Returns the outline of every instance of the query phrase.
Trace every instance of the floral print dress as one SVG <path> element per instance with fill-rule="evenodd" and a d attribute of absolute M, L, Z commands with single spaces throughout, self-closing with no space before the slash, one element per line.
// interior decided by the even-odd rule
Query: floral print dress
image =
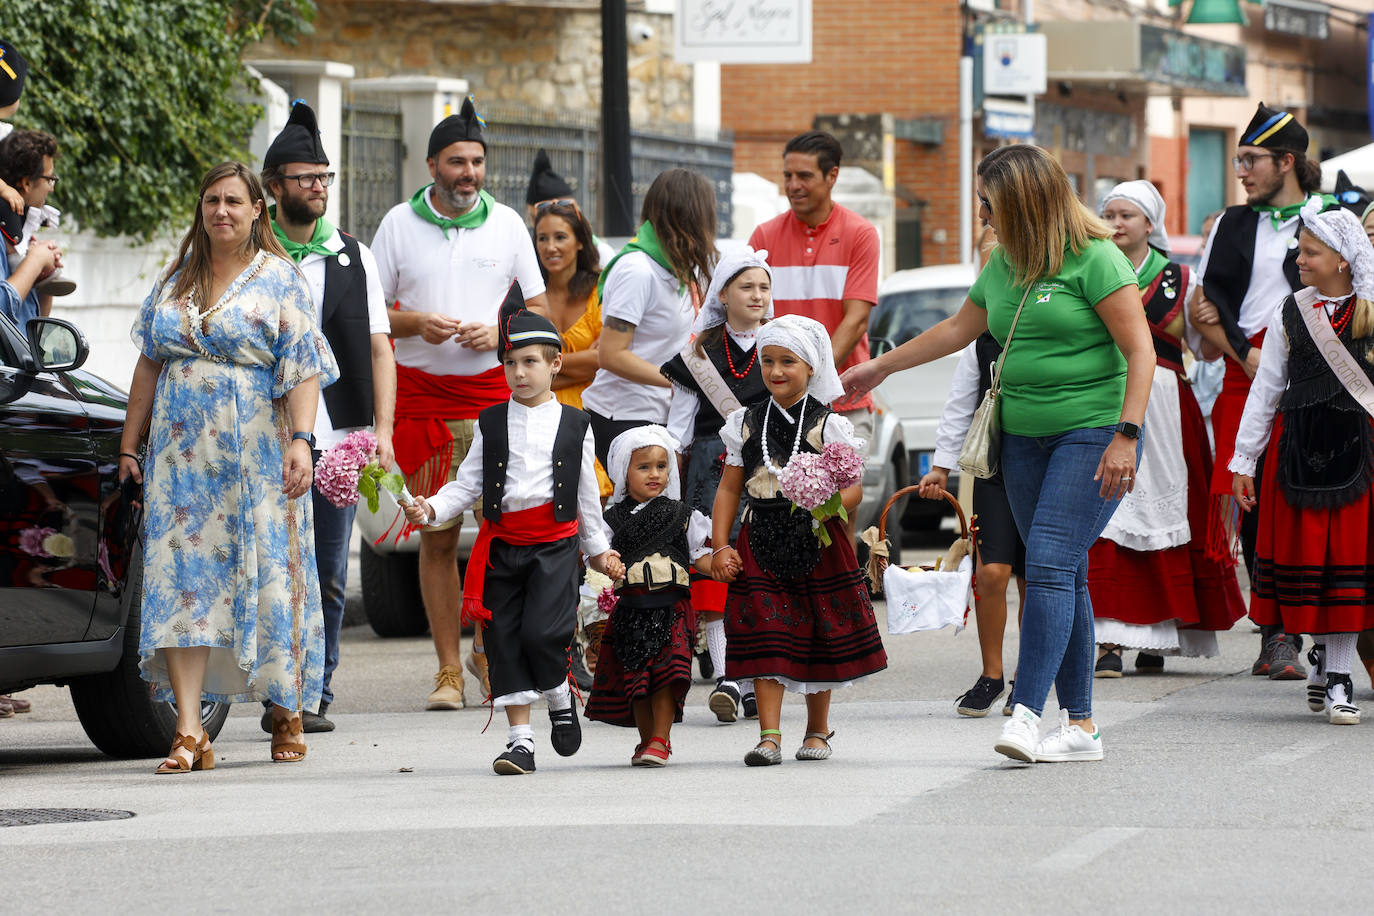
<path fill-rule="evenodd" d="M 162 648 L 209 646 L 211 650 L 204 685 L 205 698 L 230 702 L 269 700 L 288 709 L 316 709 L 321 695 L 323 668 L 323 617 L 315 562 L 310 498 L 288 499 L 282 489 L 283 452 L 292 435 L 284 395 L 317 374 L 322 388 L 338 375 L 333 356 L 317 324 L 306 282 L 288 261 L 261 251 L 204 315 L 190 301 L 170 299 L 171 282 L 160 283 L 145 301 L 131 335 L 142 354 L 162 364 L 153 402 L 144 484 L 144 565 L 140 669 L 159 699 L 173 700 Z"/>

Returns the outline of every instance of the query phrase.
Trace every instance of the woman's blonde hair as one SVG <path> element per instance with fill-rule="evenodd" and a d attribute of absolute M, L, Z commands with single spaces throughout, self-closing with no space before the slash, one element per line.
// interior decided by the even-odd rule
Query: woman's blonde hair
<path fill-rule="evenodd" d="M 1057 273 L 1062 269 L 1066 248 L 1078 255 L 1092 239 L 1109 239 L 1113 231 L 1077 198 L 1061 165 L 1043 149 L 1026 143 L 997 148 L 983 158 L 977 168 L 983 194 L 997 218 L 998 238 L 1016 285 L 1025 286 Z"/>
<path fill-rule="evenodd" d="M 258 202 L 262 203 L 261 211 L 253 221 L 250 232 L 241 252 L 245 259 L 251 259 L 261 249 L 292 263 L 270 226 L 270 218 L 261 182 L 258 177 L 248 166 L 236 161 L 228 161 L 211 168 L 202 181 L 198 194 L 192 225 L 181 242 L 177 255 L 168 271 L 168 278 L 179 269 L 170 297 L 176 299 L 192 296 L 204 298 L 212 283 L 212 267 L 209 237 L 203 224 L 202 201 L 209 188 L 219 181 L 231 176 L 240 178 L 247 188 L 250 205 Z M 195 304 L 202 310 L 211 303 L 200 301 Z"/>

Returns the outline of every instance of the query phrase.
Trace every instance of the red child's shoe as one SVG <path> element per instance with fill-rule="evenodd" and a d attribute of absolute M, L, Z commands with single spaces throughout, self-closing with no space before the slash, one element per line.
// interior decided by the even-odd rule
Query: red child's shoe
<path fill-rule="evenodd" d="M 671 754 L 671 745 L 667 740 L 659 737 L 653 737 L 644 744 L 637 759 L 632 760 L 633 765 L 645 767 L 662 767 L 666 765 Z M 655 747 L 656 744 L 662 747 Z"/>

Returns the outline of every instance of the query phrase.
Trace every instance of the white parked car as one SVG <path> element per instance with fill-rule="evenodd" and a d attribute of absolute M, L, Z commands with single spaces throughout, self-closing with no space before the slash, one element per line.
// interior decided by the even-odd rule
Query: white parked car
<path fill-rule="evenodd" d="M 904 343 L 958 310 L 976 277 L 977 269 L 972 263 L 925 267 L 894 272 L 879 285 L 879 300 L 869 319 L 870 345 L 873 357 Z M 959 355 L 955 353 L 922 366 L 892 375 L 876 389 L 899 418 L 908 457 L 911 483 L 916 483 L 930 469 L 935 446 L 936 431 Z M 936 527 L 944 515 L 952 511 L 946 502 L 912 499 L 906 505 L 906 523 L 919 527 Z M 950 477 L 950 490 L 957 489 L 958 471 L 956 467 Z"/>

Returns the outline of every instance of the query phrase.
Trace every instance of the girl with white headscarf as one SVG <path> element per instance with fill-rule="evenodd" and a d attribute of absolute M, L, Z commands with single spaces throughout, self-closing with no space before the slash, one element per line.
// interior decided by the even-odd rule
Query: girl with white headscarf
<path fill-rule="evenodd" d="M 727 665 L 732 675 L 755 681 L 761 740 L 744 758 L 749 766 L 781 763 L 780 715 L 784 690 L 805 694 L 808 728 L 795 756 L 802 761 L 830 757 L 829 709 L 831 688 L 848 685 L 886 668 L 886 656 L 845 524 L 834 517 L 825 523 L 832 542 L 824 548 L 812 527 L 812 514 L 799 510 L 781 493 L 780 474 L 796 454 L 821 452 L 831 443 L 845 443 L 855 450 L 852 460 L 862 467 L 863 441 L 855 438 L 852 425 L 827 406 L 841 393 L 827 330 L 813 319 L 789 314 L 762 326 L 758 335 L 759 361 L 770 396 L 761 404 L 735 411 L 722 428 L 726 464 L 713 508 L 712 576 L 731 585 L 726 603 Z M 854 511 L 863 495 L 861 485 L 839 491 L 846 510 Z M 729 528 L 743 496 L 746 501 L 745 521 L 733 543 Z"/>
<path fill-rule="evenodd" d="M 721 257 L 693 328 L 693 338 L 681 352 L 662 366 L 662 373 L 674 385 L 667 426 L 683 457 L 685 490 L 683 498 L 690 507 L 710 513 L 721 475 L 724 448 L 719 431 L 732 411 L 764 401 L 768 397 L 759 368 L 755 336 L 762 323 L 772 317 L 771 270 L 767 262 L 768 252 L 747 248 Z M 707 654 L 701 661 L 704 676 L 717 678 L 707 703 L 720 722 L 735 722 L 742 702 L 746 716 L 756 715 L 751 685 L 738 683 L 726 674 L 726 640 L 723 621 L 726 586 L 707 577 L 696 577 L 692 587 L 693 603 L 704 631 Z"/>
<path fill-rule="evenodd" d="M 1185 376 L 1184 348 L 1203 360 L 1220 356 L 1189 324 L 1186 306 L 1198 281 L 1195 271 L 1170 260 L 1163 199 L 1151 182 L 1139 180 L 1120 183 L 1101 199 L 1100 213 L 1114 231 L 1113 240 L 1134 267 L 1157 357 L 1144 424 L 1147 433 L 1133 491 L 1128 493 L 1089 552 L 1088 579 L 1099 655 L 1094 675 L 1098 677 L 1122 677 L 1124 648 L 1136 648 L 1135 669 L 1140 672 L 1162 671 L 1165 655 L 1212 656 L 1219 654 L 1216 631 L 1229 629 L 1246 611 L 1233 566 L 1224 560 L 1225 531 L 1209 529 L 1208 490 L 1213 460 L 1203 416 Z"/>
<path fill-rule="evenodd" d="M 1351 677 L 1358 633 L 1374 625 L 1374 494 L 1374 428 L 1371 424 L 1374 384 L 1374 248 L 1354 214 L 1315 198 L 1303 207 L 1297 264 L 1304 288 L 1285 298 L 1270 320 L 1256 375 L 1247 398 L 1229 468 L 1233 473 L 1233 494 L 1246 512 L 1261 501 L 1250 614 L 1259 626 L 1282 624 L 1285 633 L 1311 633 L 1316 643 L 1309 667 L 1307 701 L 1312 712 L 1325 711 L 1331 724 L 1358 724 Z M 1265 456 L 1261 490 L 1255 494 L 1254 474 L 1260 455 Z"/>
<path fill-rule="evenodd" d="M 617 601 L 603 637 L 586 714 L 587 718 L 639 729 L 640 740 L 630 761 L 633 766 L 662 767 L 672 751 L 669 736 L 673 723 L 681 721 L 684 702 L 691 683 L 691 662 L 697 627 L 689 589 L 691 564 L 709 554 L 710 520 L 679 500 L 675 439 L 660 425 L 647 425 L 624 432 L 611 441 L 607 466 L 615 488 L 604 513 L 605 535 L 619 553 L 626 573 L 616 586 Z"/>

